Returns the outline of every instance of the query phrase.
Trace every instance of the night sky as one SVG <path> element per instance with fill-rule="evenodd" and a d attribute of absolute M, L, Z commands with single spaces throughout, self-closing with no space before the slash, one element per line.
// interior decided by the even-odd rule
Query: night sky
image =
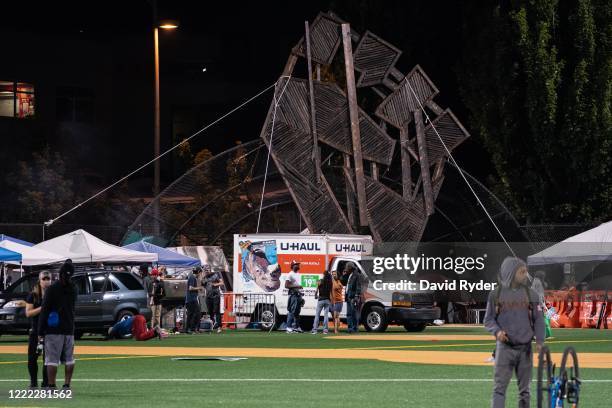
<path fill-rule="evenodd" d="M 191 120 L 183 127 L 195 131 L 273 83 L 280 74 L 292 47 L 303 34 L 305 19 L 312 21 L 318 12 L 333 9 L 343 18 L 351 19 L 342 13 L 360 14 L 351 9 L 360 2 L 326 1 L 279 2 L 243 2 L 167 1 L 159 0 L 158 17 L 180 20 L 180 29 L 160 32 L 162 123 L 162 150 L 172 145 L 173 119 L 179 112 L 191 112 Z M 82 162 L 95 166 L 107 183 L 152 157 L 153 86 L 152 6 L 148 0 L 129 1 L 79 2 L 66 1 L 38 3 L 27 12 L 27 18 L 10 19 L 1 30 L 4 35 L 14 36 L 13 46 L 20 36 L 46 41 L 46 59 L 53 60 L 56 47 L 63 48 L 62 56 L 69 55 L 80 68 L 69 75 L 88 77 L 91 71 L 101 71 L 95 78 L 101 90 L 112 89 L 112 102 L 106 122 L 98 120 L 95 126 L 105 129 L 111 135 L 101 139 L 83 137 L 79 142 L 90 147 L 79 154 Z M 469 130 L 468 116 L 459 99 L 454 67 L 461 53 L 461 6 L 453 2 L 415 2 L 408 7 L 405 23 L 397 27 L 386 26 L 377 16 L 364 16 L 353 24 L 357 27 L 366 27 L 405 51 L 397 66 L 405 73 L 419 62 L 442 92 L 437 101 L 444 107 L 450 106 Z M 217 153 L 234 145 L 236 140 L 248 141 L 258 137 L 271 97 L 271 93 L 196 138 L 194 149 L 206 147 Z M 484 155 L 476 143 L 469 141 L 457 152 L 459 159 L 466 158 L 468 171 L 486 175 L 487 169 L 470 167 L 471 157 Z M 168 184 L 178 175 L 169 162 L 163 162 L 163 181 Z M 22 7 L 6 4 L 3 15 L 25 16 Z M 60 139 L 49 143 L 59 151 L 74 143 Z M 19 62 L 13 61 L 13 71 L 20 71 Z M 402 2 L 389 2 L 390 7 L 396 7 Z M 151 175 L 144 173 L 136 178 L 145 178 Z M 192 132 L 186 131 L 179 136 L 188 136 Z"/>

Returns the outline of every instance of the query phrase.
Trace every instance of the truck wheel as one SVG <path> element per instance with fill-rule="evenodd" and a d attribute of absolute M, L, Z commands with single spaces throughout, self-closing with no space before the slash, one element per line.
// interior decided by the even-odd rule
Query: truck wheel
<path fill-rule="evenodd" d="M 272 305 L 257 305 L 257 312 L 255 315 L 255 319 L 259 324 L 261 331 L 269 331 L 277 329 L 279 325 L 279 316 L 277 312 L 275 314 L 275 307 Z"/>
<path fill-rule="evenodd" d="M 386 314 L 383 308 L 379 306 L 372 306 L 367 309 L 362 322 L 366 330 L 366 331 L 383 332 L 387 329 L 388 324 L 387 321 Z"/>
<path fill-rule="evenodd" d="M 134 314 L 131 310 L 127 309 L 124 309 L 119 312 L 117 316 L 117 319 L 114 324 L 118 323 L 120 321 L 125 317 L 127 316 L 131 317 L 135 315 Z M 127 339 L 128 339 L 132 337 L 131 333 L 123 336 L 120 338 Z"/>
<path fill-rule="evenodd" d="M 405 330 L 409 332 L 420 332 L 424 331 L 426 327 L 426 323 L 406 323 L 405 325 L 404 323 Z"/>

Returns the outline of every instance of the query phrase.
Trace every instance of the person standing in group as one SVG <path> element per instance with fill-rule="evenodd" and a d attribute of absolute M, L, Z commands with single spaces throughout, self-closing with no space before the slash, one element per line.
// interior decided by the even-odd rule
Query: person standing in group
<path fill-rule="evenodd" d="M 321 310 L 323 310 L 324 316 L 324 323 L 323 334 L 328 334 L 329 311 L 331 302 L 332 282 L 331 274 L 326 270 L 323 275 L 322 279 L 319 280 L 315 294 L 315 299 L 318 299 L 316 309 L 314 321 L 311 333 L 313 334 L 317 334 Z"/>
<path fill-rule="evenodd" d="M 344 291 L 344 286 L 343 286 L 337 271 L 332 271 L 332 281 L 331 304 L 331 311 L 333 316 L 334 326 L 334 333 L 337 335 L 340 327 L 340 314 L 342 310 L 342 306 L 344 299 L 343 293 Z"/>
<path fill-rule="evenodd" d="M 493 408 L 505 408 L 506 391 L 514 371 L 517 375 L 519 396 L 518 408 L 528 408 L 530 404 L 530 386 L 532 378 L 533 355 L 532 348 L 532 340 L 535 335 L 537 352 L 539 352 L 544 342 L 544 327 L 543 310 L 537 294 L 528 287 L 528 276 L 526 264 L 517 257 L 508 257 L 503 262 L 500 268 L 499 286 L 489 294 L 484 322 L 485 328 L 496 337 L 494 384 L 492 403 Z"/>
<path fill-rule="evenodd" d="M 44 294 L 51 284 L 51 274 L 47 271 L 39 272 L 39 280 L 35 285 L 33 290 L 28 296 L 26 300 L 26 307 L 25 314 L 31 321 L 31 327 L 29 335 L 28 352 L 28 369 L 30 377 L 30 388 L 37 388 L 38 384 L 37 380 L 38 370 L 38 358 L 41 353 L 43 345 L 39 340 L 38 329 L 38 322 Z M 41 386 L 43 388 L 48 386 L 47 366 L 43 364 L 43 371 L 42 375 L 43 379 Z M 44 355 L 43 362 L 44 364 Z"/>
<path fill-rule="evenodd" d="M 59 280 L 53 283 L 44 294 L 38 324 L 39 341 L 44 339 L 45 364 L 48 372 L 48 388 L 52 389 L 56 387 L 56 376 L 60 360 L 65 364 L 65 378 L 64 389 L 69 389 L 75 365 L 74 354 L 74 332 L 75 328 L 74 321 L 77 291 L 70 279 L 74 273 L 74 265 L 68 259 L 59 269 Z"/>
<path fill-rule="evenodd" d="M 216 329 L 218 334 L 222 332 L 222 324 L 220 308 L 221 288 L 223 285 L 223 281 L 221 275 L 217 272 L 212 272 L 210 265 L 205 265 L 204 270 L 205 274 L 204 283 L 206 291 L 206 303 L 208 314 L 212 320 L 214 317 L 214 323 L 213 330 Z"/>
<path fill-rule="evenodd" d="M 289 273 L 285 282 L 285 288 L 288 289 L 288 295 L 289 295 L 287 307 L 287 333 L 291 333 L 295 332 L 302 333 L 302 330 L 299 325 L 299 318 L 303 300 L 301 292 L 303 288 L 301 285 L 299 271 L 300 263 L 294 259 L 291 263 L 291 271 Z"/>
<path fill-rule="evenodd" d="M 198 294 L 199 290 L 198 285 L 198 277 L 202 271 L 202 267 L 195 267 L 189 276 L 187 282 L 187 291 L 185 301 L 187 312 L 187 316 L 185 330 L 186 334 L 191 334 L 199 329 L 198 325 L 200 320 L 201 314 L 198 298 Z"/>
<path fill-rule="evenodd" d="M 346 288 L 347 319 L 349 333 L 354 333 L 358 332 L 360 307 L 361 303 L 361 291 L 362 293 L 361 280 L 359 274 L 353 265 L 348 263 L 345 270 L 348 277 Z"/>
<path fill-rule="evenodd" d="M 157 269 L 153 269 L 151 273 L 152 281 L 150 297 L 150 305 L 152 313 L 152 318 L 151 325 L 153 328 L 157 327 L 161 327 L 161 320 L 162 300 L 165 295 L 164 283 L 160 278 L 160 274 Z"/>
<path fill-rule="evenodd" d="M 147 304 L 150 309 L 150 296 L 152 289 L 152 280 L 149 274 L 149 269 L 147 264 L 141 264 L 139 270 L 140 276 L 142 280 L 142 283 L 146 293 L 147 293 Z"/>

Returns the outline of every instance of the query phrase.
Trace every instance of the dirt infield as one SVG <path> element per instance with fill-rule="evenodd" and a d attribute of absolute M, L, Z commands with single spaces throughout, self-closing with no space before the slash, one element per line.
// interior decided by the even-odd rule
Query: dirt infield
<path fill-rule="evenodd" d="M 393 362 L 450 365 L 483 366 L 491 365 L 484 360 L 491 356 L 489 352 L 428 351 L 400 350 L 317 349 L 255 348 L 211 348 L 189 347 L 128 347 L 76 346 L 75 355 L 94 355 L 169 356 L 203 356 L 236 357 L 287 358 L 354 359 L 378 360 Z M 612 353 L 580 353 L 580 366 L 587 368 L 612 368 Z M 27 354 L 27 346 L 0 346 L 0 354 Z M 558 364 L 561 358 L 561 353 L 552 353 L 552 359 Z"/>
<path fill-rule="evenodd" d="M 391 341 L 470 341 L 474 340 L 478 341 L 483 340 L 489 340 L 493 343 L 495 340 L 492 335 L 446 335 L 448 334 L 432 335 L 427 334 L 423 335 L 417 335 L 401 334 L 397 335 L 393 334 L 383 334 L 379 335 L 351 335 L 329 336 L 323 338 L 333 340 L 350 340 Z"/>

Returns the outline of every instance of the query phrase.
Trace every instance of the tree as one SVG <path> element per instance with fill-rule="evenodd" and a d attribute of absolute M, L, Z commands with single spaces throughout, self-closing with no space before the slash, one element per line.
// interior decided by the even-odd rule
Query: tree
<path fill-rule="evenodd" d="M 490 154 L 497 173 L 491 180 L 494 189 L 520 218 L 526 221 L 546 222 L 589 221 L 609 217 L 612 212 L 612 185 L 609 181 L 612 171 L 611 145 L 612 131 L 610 109 L 612 77 L 611 43 L 612 33 L 612 4 L 599 0 L 581 0 L 562 2 L 555 0 L 528 0 L 467 7 L 464 27 L 466 50 L 458 71 L 461 94 L 470 113 L 470 127 L 474 135 L 481 140 Z"/>
<path fill-rule="evenodd" d="M 73 191 L 73 182 L 66 177 L 66 167 L 64 161 L 59 153 L 54 153 L 47 147 L 41 152 L 32 154 L 31 160 L 19 162 L 15 171 L 6 175 L 6 183 L 9 187 L 13 205 L 8 208 L 5 217 L 8 220 L 26 223 L 41 223 L 59 214 L 75 204 L 75 195 Z"/>

